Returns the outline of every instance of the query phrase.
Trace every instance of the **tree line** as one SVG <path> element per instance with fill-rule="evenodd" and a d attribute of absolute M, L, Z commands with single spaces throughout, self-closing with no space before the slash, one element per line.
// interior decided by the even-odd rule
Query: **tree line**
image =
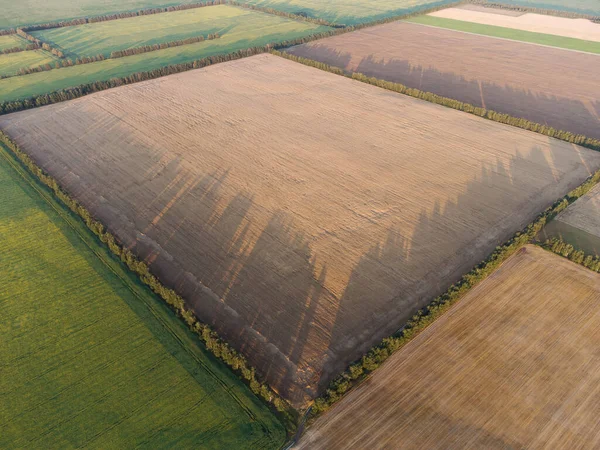
<path fill-rule="evenodd" d="M 110 57 L 112 59 L 135 55 L 143 53 L 166 49 L 168 48 L 186 45 L 220 38 L 219 33 L 212 33 L 205 36 L 199 36 L 163 43 L 143 46 L 111 52 Z"/>
<path fill-rule="evenodd" d="M 271 53 L 293 61 L 322 70 L 347 77 L 388 90 L 468 113 L 497 122 L 513 126 L 586 147 L 600 152 L 600 140 L 562 130 L 558 130 L 552 127 L 502 113 L 476 106 L 429 92 L 422 91 L 418 89 L 408 87 L 399 83 L 391 82 L 372 77 L 359 73 L 347 73 L 342 69 L 309 59 L 278 51 L 274 51 Z"/>
<path fill-rule="evenodd" d="M 405 345 L 436 320 L 477 284 L 489 276 L 508 258 L 523 246 L 533 241 L 545 224 L 577 199 L 589 192 L 600 180 L 599 170 L 582 184 L 543 212 L 521 232 L 517 232 L 509 241 L 497 247 L 489 257 L 474 268 L 443 294 L 435 299 L 426 307 L 416 313 L 398 332 L 384 339 L 359 360 L 351 364 L 342 374 L 332 381 L 324 393 L 315 400 L 311 411 L 310 422 L 327 410 L 346 393 L 365 379 L 367 375 L 375 370 L 396 351 Z M 584 265 L 593 270 L 600 271 L 600 259 L 584 255 L 566 244 L 553 241 L 545 245 L 558 253 Z"/>
<path fill-rule="evenodd" d="M 553 238 L 548 240 L 547 240 L 542 244 L 540 246 L 558 255 L 562 256 L 595 272 L 600 272 L 600 258 L 596 255 L 591 255 L 587 254 L 582 250 L 578 250 L 572 245 L 565 242 L 559 238 Z"/>
<path fill-rule="evenodd" d="M 59 201 L 75 213 L 109 250 L 127 266 L 147 286 L 173 310 L 187 325 L 191 331 L 195 333 L 210 352 L 229 367 L 247 384 L 255 395 L 265 401 L 269 407 L 275 410 L 284 421 L 290 431 L 295 425 L 297 416 L 295 410 L 266 384 L 259 381 L 254 368 L 249 365 L 246 359 L 226 342 L 208 325 L 202 322 L 197 318 L 192 310 L 187 308 L 183 299 L 174 290 L 164 286 L 151 272 L 147 264 L 141 261 L 98 221 L 94 218 L 86 208 L 80 204 L 61 188 L 56 180 L 41 169 L 8 135 L 0 130 L 0 140 L 35 177 L 52 191 Z"/>
<path fill-rule="evenodd" d="M 59 58 L 64 58 L 65 56 L 61 50 L 53 48 L 49 44 L 42 41 L 29 34 L 19 27 L 16 32 L 18 35 L 38 46 L 47 51 L 51 53 Z"/>
<path fill-rule="evenodd" d="M 9 48 L 2 50 L 0 50 L 0 54 L 7 54 L 16 53 L 24 51 L 36 50 L 41 48 L 40 46 L 34 43 L 30 43 L 32 44 L 28 44 L 24 47 L 20 46 Z"/>
<path fill-rule="evenodd" d="M 579 18 L 588 19 L 596 22 L 600 22 L 600 17 L 596 15 L 592 15 L 569 11 L 565 11 L 549 9 L 539 8 L 531 6 L 517 5 L 513 5 L 501 3 L 488 2 L 487 0 L 466 0 L 467 3 L 481 5 L 485 7 L 531 13 L 556 16 L 568 18 Z"/>

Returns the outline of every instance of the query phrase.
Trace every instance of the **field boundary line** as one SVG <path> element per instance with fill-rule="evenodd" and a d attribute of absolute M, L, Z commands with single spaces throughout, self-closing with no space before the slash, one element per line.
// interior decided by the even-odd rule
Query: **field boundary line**
<path fill-rule="evenodd" d="M 522 12 L 539 14 L 551 16 L 570 18 L 581 18 L 593 21 L 600 21 L 600 14 L 590 14 L 572 11 L 568 11 L 553 9 L 538 8 L 533 6 L 517 5 L 513 5 L 502 3 L 497 3 L 486 0 L 465 0 L 467 3 L 481 6 L 493 9 L 502 9 Z"/>
<path fill-rule="evenodd" d="M 600 257 L 586 252 L 583 250 L 579 250 L 574 246 L 557 237 L 554 237 L 543 242 L 538 241 L 533 243 L 536 245 L 551 253 L 553 253 L 569 260 L 576 264 L 580 265 L 596 273 L 600 273 Z"/>
<path fill-rule="evenodd" d="M 73 217 L 65 210 L 68 206 L 41 188 L 31 174 L 15 160 L 8 155 L 4 146 L 0 145 L 0 152 L 4 158 L 26 183 L 30 185 L 39 195 L 76 234 L 85 245 L 124 285 L 150 312 L 164 330 L 170 334 L 173 340 L 177 342 L 178 346 L 203 368 L 223 389 L 240 407 L 250 419 L 259 423 L 265 430 L 269 430 L 268 426 L 254 414 L 251 410 L 232 390 L 233 386 L 221 379 L 192 349 L 185 345 L 178 332 L 156 311 L 156 307 L 146 300 L 146 295 L 157 295 L 150 292 L 146 294 L 138 292 L 142 289 L 149 289 L 149 286 L 135 286 L 126 274 L 125 269 L 116 261 L 109 262 L 103 254 L 108 250 L 102 242 L 92 244 L 89 240 L 92 236 L 84 236 L 92 230 L 83 230 L 79 228 L 86 223 L 79 224 L 75 222 L 81 220 Z M 199 339 L 207 351 L 217 358 L 221 364 L 228 365 L 216 355 Z M 4 132 L 0 131 L 0 141 Z M 103 253 L 93 247 L 101 248 Z M 175 316 L 175 320 L 181 320 Z M 171 357 L 170 351 L 166 349 Z M 197 346 L 197 343 L 192 343 Z"/>
<path fill-rule="evenodd" d="M 409 24 L 418 25 L 430 28 L 447 30 L 453 32 L 493 39 L 501 40 L 505 41 L 531 45 L 548 48 L 580 53 L 600 57 L 600 54 L 580 50 L 554 46 L 519 40 L 471 32 L 440 26 L 425 24 L 408 20 L 401 20 L 400 22 Z M 522 31 L 527 31 L 503 27 L 498 27 L 509 30 Z M 457 20 L 458 22 L 473 23 L 472 22 Z M 528 33 L 542 34 L 544 33 L 530 32 Z M 452 21 L 457 19 L 448 19 Z M 585 41 L 589 43 L 594 41 Z"/>

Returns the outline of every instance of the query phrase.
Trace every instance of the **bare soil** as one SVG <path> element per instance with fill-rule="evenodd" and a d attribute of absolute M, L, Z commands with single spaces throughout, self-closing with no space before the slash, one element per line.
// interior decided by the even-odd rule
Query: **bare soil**
<path fill-rule="evenodd" d="M 405 22 L 395 22 L 317 41 L 291 48 L 290 53 L 319 61 L 351 71 L 395 82 L 508 114 L 576 133 L 600 139 L 600 89 L 598 89 L 600 68 L 600 55 L 589 54 L 472 34 Z"/>
<path fill-rule="evenodd" d="M 297 448 L 304 449 L 391 448 L 414 449 L 510 449 L 514 448 L 545 449 L 553 448 L 590 449 L 599 447 L 598 419 L 600 405 L 600 275 L 535 246 L 526 246 L 504 263 L 499 270 L 466 295 L 455 307 L 392 357 L 364 383 L 338 403 L 308 429 Z"/>
<path fill-rule="evenodd" d="M 153 271 L 169 286 L 175 287 L 202 320 L 211 324 L 247 358 L 288 399 L 299 407 L 315 396 L 337 374 L 379 340 L 395 331 L 415 312 L 490 253 L 499 244 L 600 167 L 600 153 L 394 93 L 270 55 L 258 56 L 97 93 L 80 99 L 1 117 L 0 125 L 40 165 L 138 255 L 150 263 Z"/>

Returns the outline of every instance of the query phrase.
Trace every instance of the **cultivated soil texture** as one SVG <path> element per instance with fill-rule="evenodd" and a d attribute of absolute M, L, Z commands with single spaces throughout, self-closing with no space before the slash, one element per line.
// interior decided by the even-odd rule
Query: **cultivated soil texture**
<path fill-rule="evenodd" d="M 72 448 L 198 448 L 275 449 L 280 447 L 286 437 L 283 427 L 269 411 L 232 372 L 204 350 L 199 341 L 173 313 L 114 258 L 77 217 L 56 201 L 51 193 L 29 176 L 4 147 L 0 146 L 0 334 L 0 430 L 0 449 L 29 448 L 59 449 Z"/>
<path fill-rule="evenodd" d="M 593 255 L 600 255 L 600 185 L 598 185 L 563 211 L 544 228 L 542 235 L 544 239 L 549 238 L 557 237 L 579 249 Z"/>
<path fill-rule="evenodd" d="M 599 448 L 600 438 L 597 427 L 600 401 L 600 351 L 597 344 L 600 337 L 600 275 L 540 248 L 528 245 L 505 262 L 500 269 L 466 295 L 454 308 L 393 356 L 365 382 L 314 423 L 300 441 L 299 449 L 390 448 L 415 449 L 483 448 L 490 449 L 525 448 L 535 449 L 558 448 Z"/>
<path fill-rule="evenodd" d="M 0 117 L 0 125 L 31 157 L 143 259 L 166 284 L 175 288 L 202 320 L 211 324 L 246 357 L 273 386 L 298 407 L 314 397 L 332 378 L 382 338 L 396 331 L 408 318 L 544 209 L 582 182 L 600 166 L 600 153 L 412 98 L 266 54 L 90 95 L 77 100 Z"/>
<path fill-rule="evenodd" d="M 600 69 L 600 56 L 471 34 L 412 23 L 395 22 L 293 47 L 288 51 L 296 55 L 316 60 L 351 71 L 395 82 L 493 110 L 590 137 L 600 138 L 600 90 L 598 84 Z"/>
<path fill-rule="evenodd" d="M 567 37 L 591 41 L 600 42 L 600 24 L 591 21 L 586 19 L 577 19 L 560 17 L 528 13 L 517 16 L 518 17 L 504 14 L 498 14 L 497 11 L 507 11 L 500 9 L 496 10 L 485 8 L 481 11 L 474 11 L 470 9 L 458 8 L 450 8 L 427 14 L 430 16 L 464 21 L 487 25 L 504 27 L 521 30 Z"/>

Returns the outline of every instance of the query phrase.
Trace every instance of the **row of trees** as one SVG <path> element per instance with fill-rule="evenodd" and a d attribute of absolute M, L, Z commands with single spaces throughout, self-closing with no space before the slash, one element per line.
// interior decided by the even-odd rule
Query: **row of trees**
<path fill-rule="evenodd" d="M 52 22 L 24 27 L 22 29 L 26 31 L 36 31 L 64 27 L 81 25 L 89 23 L 94 23 L 148 15 L 192 9 L 222 4 L 226 4 L 226 0 L 214 0 L 212 1 L 201 2 L 160 8 L 144 9 L 131 12 L 126 12 L 114 14 L 75 19 L 67 21 Z"/>
<path fill-rule="evenodd" d="M 13 153 L 30 172 L 45 185 L 52 190 L 56 197 L 73 212 L 79 216 L 87 226 L 108 248 L 117 257 L 133 272 L 159 297 L 167 303 L 170 307 L 188 326 L 200 339 L 209 351 L 233 370 L 241 379 L 245 381 L 255 395 L 261 398 L 284 418 L 287 426 L 292 429 L 296 421 L 296 413 L 291 407 L 264 383 L 259 382 L 254 368 L 250 367 L 246 359 L 218 336 L 216 332 L 209 326 L 199 321 L 191 309 L 187 308 L 184 301 L 174 290 L 164 286 L 151 272 L 148 266 L 145 262 L 138 260 L 134 254 L 120 243 L 101 223 L 94 219 L 87 209 L 61 189 L 56 180 L 45 172 L 4 133 L 0 130 L 0 142 L 10 149 Z"/>
<path fill-rule="evenodd" d="M 592 15 L 568 11 L 548 9 L 519 5 L 513 5 L 502 3 L 489 2 L 486 0 L 467 0 L 467 3 L 470 3 L 492 8 L 505 9 L 515 11 L 557 16 L 569 18 L 582 18 L 594 21 L 600 21 L 600 17 L 596 15 Z"/>
<path fill-rule="evenodd" d="M 491 274 L 508 258 L 524 245 L 533 241 L 545 224 L 563 210 L 570 204 L 593 188 L 600 180 L 600 170 L 580 186 L 542 213 L 522 231 L 517 233 L 506 243 L 496 248 L 492 255 L 469 272 L 457 283 L 453 285 L 442 295 L 433 300 L 430 304 L 413 316 L 403 328 L 393 335 L 384 339 L 359 360 L 350 365 L 347 370 L 331 382 L 324 394 L 315 400 L 311 413 L 311 421 L 328 409 L 348 391 L 365 379 L 367 375 L 379 367 L 386 359 L 403 346 L 436 320 L 472 288 Z M 567 244 L 553 241 L 547 244 L 550 249 L 588 267 L 593 270 L 600 271 L 600 259 L 584 255 Z"/>
<path fill-rule="evenodd" d="M 407 87 L 399 83 L 391 82 L 372 77 L 368 77 L 360 73 L 346 73 L 342 69 L 309 59 L 285 53 L 274 51 L 274 54 L 299 63 L 333 73 L 346 76 L 356 80 L 392 91 L 472 114 L 491 120 L 531 131 L 596 150 L 600 151 L 600 140 L 557 129 L 521 118 L 514 117 L 508 114 L 500 113 L 460 101 L 417 89 Z"/>
<path fill-rule="evenodd" d="M 24 51 L 36 50 L 41 48 L 38 44 L 32 43 L 31 44 L 27 44 L 25 47 L 19 46 L 2 50 L 0 50 L 0 54 L 7 54 L 16 53 Z"/>
<path fill-rule="evenodd" d="M 600 272 L 600 258 L 595 255 L 588 255 L 582 250 L 577 250 L 571 245 L 558 238 L 552 238 L 552 239 L 545 241 L 541 246 L 546 249 L 551 251 L 572 261 L 596 272 Z"/>
<path fill-rule="evenodd" d="M 101 54 L 96 56 L 88 57 L 82 57 L 75 60 L 67 59 L 61 59 L 56 61 L 52 63 L 48 63 L 41 65 L 33 67 L 28 67 L 20 68 L 16 74 L 12 75 L 6 75 L 0 76 L 0 79 L 8 78 L 16 76 L 21 76 L 44 71 L 48 71 L 61 68 L 70 67 L 75 65 L 84 64 L 105 60 L 105 56 Z"/>
<path fill-rule="evenodd" d="M 207 34 L 206 38 L 202 36 L 191 37 L 186 39 L 151 45 L 147 45 L 123 50 L 115 51 L 110 54 L 110 58 L 112 59 L 135 55 L 179 46 L 187 45 L 207 40 L 211 40 L 221 38 L 218 33 Z"/>
<path fill-rule="evenodd" d="M 44 42 L 29 34 L 25 31 L 19 27 L 16 32 L 18 35 L 47 51 L 51 53 L 59 58 L 64 58 L 65 56 L 61 50 L 53 48 L 49 44 Z"/>

